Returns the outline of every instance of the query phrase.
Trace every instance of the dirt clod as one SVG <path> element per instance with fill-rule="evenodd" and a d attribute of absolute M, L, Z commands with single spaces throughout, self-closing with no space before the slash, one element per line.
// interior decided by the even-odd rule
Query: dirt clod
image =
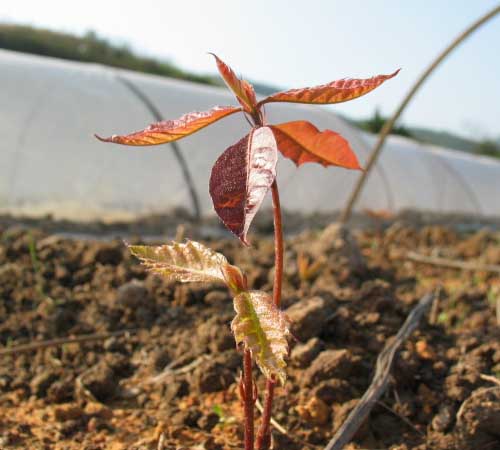
<path fill-rule="evenodd" d="M 348 377 L 352 372 L 355 365 L 359 363 L 360 357 L 352 354 L 350 350 L 346 349 L 340 350 L 326 350 L 320 353 L 316 359 L 312 363 L 310 367 L 305 371 L 303 379 L 303 384 L 307 386 L 312 386 L 324 380 L 335 378 L 343 379 Z"/>
<path fill-rule="evenodd" d="M 117 382 L 113 370 L 104 362 L 100 362 L 87 371 L 81 378 L 81 380 L 85 388 L 99 401 L 104 402 L 112 398 L 116 394 L 117 386 Z"/>
<path fill-rule="evenodd" d="M 333 313 L 333 304 L 321 297 L 314 297 L 297 302 L 285 311 L 291 321 L 291 330 L 293 335 L 300 341 L 305 341 L 320 334 L 323 328 L 326 324 L 329 316 Z"/>
<path fill-rule="evenodd" d="M 299 344 L 294 347 L 291 353 L 291 359 L 292 363 L 299 367 L 303 368 L 308 366 L 320 352 L 324 347 L 324 343 L 320 339 L 316 338 L 310 338 L 307 342 L 303 344 Z"/>

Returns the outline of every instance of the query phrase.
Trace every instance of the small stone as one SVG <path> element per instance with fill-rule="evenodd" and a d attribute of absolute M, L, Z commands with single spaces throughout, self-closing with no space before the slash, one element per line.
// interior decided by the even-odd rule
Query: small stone
<path fill-rule="evenodd" d="M 60 422 L 64 422 L 70 420 L 76 420 L 80 419 L 83 415 L 83 410 L 79 406 L 72 404 L 65 404 L 59 406 L 54 409 L 54 417 L 56 421 Z"/>
<path fill-rule="evenodd" d="M 115 396 L 117 383 L 116 382 L 113 370 L 105 363 L 101 362 L 92 367 L 82 378 L 82 381 L 86 389 L 88 389 L 97 400 L 101 401 L 105 401 Z"/>
<path fill-rule="evenodd" d="M 434 430 L 442 433 L 448 431 L 453 423 L 454 417 L 454 412 L 453 408 L 449 405 L 443 405 L 440 409 L 438 413 L 434 417 L 431 423 Z"/>
<path fill-rule="evenodd" d="M 301 341 L 305 341 L 320 334 L 327 322 L 328 318 L 333 312 L 333 307 L 332 303 L 327 301 L 319 296 L 297 302 L 285 311 L 291 322 L 291 331 L 294 336 Z"/>
<path fill-rule="evenodd" d="M 119 287 L 116 294 L 116 303 L 120 306 L 126 308 L 135 309 L 144 304 L 148 299 L 148 292 L 143 282 L 135 280 L 133 280 Z"/>
<path fill-rule="evenodd" d="M 90 402 L 85 405 L 84 412 L 87 416 L 96 417 L 106 420 L 110 420 L 113 415 L 113 411 L 107 406 L 100 403 L 94 402 Z"/>
<path fill-rule="evenodd" d="M 294 365 L 301 368 L 306 367 L 312 362 L 324 347 L 324 343 L 320 339 L 315 337 L 310 339 L 304 344 L 299 344 L 294 347 L 291 353 L 291 360 Z"/>
<path fill-rule="evenodd" d="M 74 380 L 70 378 L 56 381 L 48 388 L 47 393 L 47 398 L 49 402 L 54 403 L 60 403 L 67 402 L 73 400 L 74 396 Z"/>

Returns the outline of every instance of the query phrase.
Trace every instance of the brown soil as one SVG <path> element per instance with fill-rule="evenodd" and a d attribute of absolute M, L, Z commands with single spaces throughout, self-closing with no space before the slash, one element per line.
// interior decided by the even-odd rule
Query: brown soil
<path fill-rule="evenodd" d="M 0 372 L 0 449 L 113 449 L 157 449 L 161 437 L 164 449 L 241 449 L 241 409 L 235 381 L 241 361 L 228 325 L 234 314 L 229 294 L 220 286 L 176 285 L 146 273 L 128 253 L 121 241 L 104 242 L 63 238 L 33 229 L 12 226 L 0 231 L 0 342 L 4 348 L 44 339 L 134 328 L 131 334 L 83 344 L 70 344 L 2 357 Z M 328 252 L 325 264 L 307 280 L 300 280 L 297 268 L 297 251 L 315 239 L 314 234 L 302 235 L 287 241 L 283 305 L 292 320 L 296 339 L 290 356 L 289 381 L 278 391 L 272 416 L 289 432 L 286 436 L 274 430 L 275 449 L 323 448 L 370 383 L 376 358 L 389 337 L 395 334 L 418 299 L 439 283 L 443 284 L 436 325 L 422 324 L 398 353 L 389 389 L 359 431 L 350 449 L 500 449 L 500 386 L 480 375 L 500 376 L 500 332 L 494 306 L 500 294 L 499 275 L 481 272 L 471 273 L 414 263 L 403 259 L 408 250 L 500 265 L 500 239 L 498 233 L 483 231 L 463 235 L 442 226 L 413 228 L 396 224 L 384 231 L 361 231 L 357 238 L 369 266 L 364 270 L 353 269 L 341 249 Z M 245 271 L 253 288 L 272 290 L 273 243 L 268 238 L 255 238 L 251 249 L 243 249 L 234 239 L 208 242 L 215 249 L 224 253 Z M 262 395 L 264 378 L 255 370 L 255 375 Z"/>

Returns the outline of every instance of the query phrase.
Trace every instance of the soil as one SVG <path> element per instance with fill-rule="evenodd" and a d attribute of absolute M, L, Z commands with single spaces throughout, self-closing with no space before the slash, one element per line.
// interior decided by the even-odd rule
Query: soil
<path fill-rule="evenodd" d="M 0 343 L 4 349 L 39 340 L 126 330 L 130 333 L 86 343 L 69 343 L 0 357 L 0 449 L 120 450 L 185 449 L 227 449 L 242 448 L 242 412 L 236 381 L 242 360 L 228 326 L 234 314 L 230 294 L 218 285 L 177 285 L 147 273 L 127 252 L 122 240 L 94 240 L 63 237 L 33 228 L 11 224 L 0 229 Z M 402 347 L 394 364 L 390 386 L 355 437 L 350 449 L 500 450 L 500 383 L 500 330 L 495 312 L 500 293 L 500 277 L 494 273 L 461 271 L 417 263 L 404 259 L 407 251 L 500 265 L 500 233 L 486 230 L 465 233 L 441 225 L 414 227 L 395 223 L 388 227 L 358 231 L 355 236 L 368 265 L 355 268 L 342 247 L 331 246 L 314 269 L 298 271 L 298 254 L 318 238 L 312 231 L 287 239 L 283 306 L 292 321 L 293 336 L 286 386 L 278 389 L 272 417 L 288 431 L 286 435 L 273 430 L 274 449 L 323 448 L 369 386 L 378 352 L 397 331 L 419 298 L 440 284 L 443 288 L 431 322 L 425 321 Z M 253 237 L 251 249 L 242 248 L 236 239 L 215 239 L 206 243 L 243 268 L 253 289 L 272 290 L 273 242 L 267 237 Z M 255 374 L 261 396 L 265 380 L 256 369 Z"/>

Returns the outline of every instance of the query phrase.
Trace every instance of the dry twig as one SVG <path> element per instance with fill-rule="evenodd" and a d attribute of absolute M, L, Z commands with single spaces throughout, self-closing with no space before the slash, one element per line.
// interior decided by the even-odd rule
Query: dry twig
<path fill-rule="evenodd" d="M 435 297 L 435 293 L 424 295 L 413 309 L 393 340 L 387 344 L 377 359 L 375 375 L 370 386 L 354 409 L 351 412 L 348 417 L 325 448 L 325 450 L 341 450 L 348 444 L 381 396 L 385 391 L 389 382 L 390 371 L 395 354 L 401 345 L 411 334 L 417 327 L 422 317 L 431 306 Z"/>
<path fill-rule="evenodd" d="M 157 450 L 164 450 L 165 446 L 165 434 L 162 432 L 159 437 L 158 441 Z"/>
<path fill-rule="evenodd" d="M 180 361 L 176 359 L 166 366 L 160 374 L 147 380 L 147 383 L 150 384 L 159 383 L 165 381 L 169 376 L 187 373 L 193 370 L 198 366 L 205 360 L 209 359 L 209 355 L 202 355 L 189 363 L 183 366 L 179 367 Z"/>
<path fill-rule="evenodd" d="M 4 356 L 14 354 L 30 352 L 38 349 L 64 345 L 66 344 L 77 343 L 79 344 L 88 342 L 104 340 L 113 337 L 128 335 L 136 332 L 138 329 L 129 329 L 125 330 L 121 330 L 113 332 L 81 335 L 73 337 L 59 338 L 41 341 L 35 341 L 30 343 L 7 348 L 0 349 L 0 356 Z"/>
<path fill-rule="evenodd" d="M 500 386 L 500 379 L 494 376 L 489 375 L 485 374 L 480 374 L 480 378 L 484 380 L 495 384 L 499 386 Z"/>
<path fill-rule="evenodd" d="M 471 271 L 482 271 L 489 272 L 500 273 L 500 265 L 496 265 L 482 264 L 478 262 L 468 262 L 439 257 L 437 257 L 422 255 L 418 253 L 411 251 L 407 253 L 406 258 L 413 261 L 421 263 L 430 264 L 443 267 L 452 268 Z"/>

